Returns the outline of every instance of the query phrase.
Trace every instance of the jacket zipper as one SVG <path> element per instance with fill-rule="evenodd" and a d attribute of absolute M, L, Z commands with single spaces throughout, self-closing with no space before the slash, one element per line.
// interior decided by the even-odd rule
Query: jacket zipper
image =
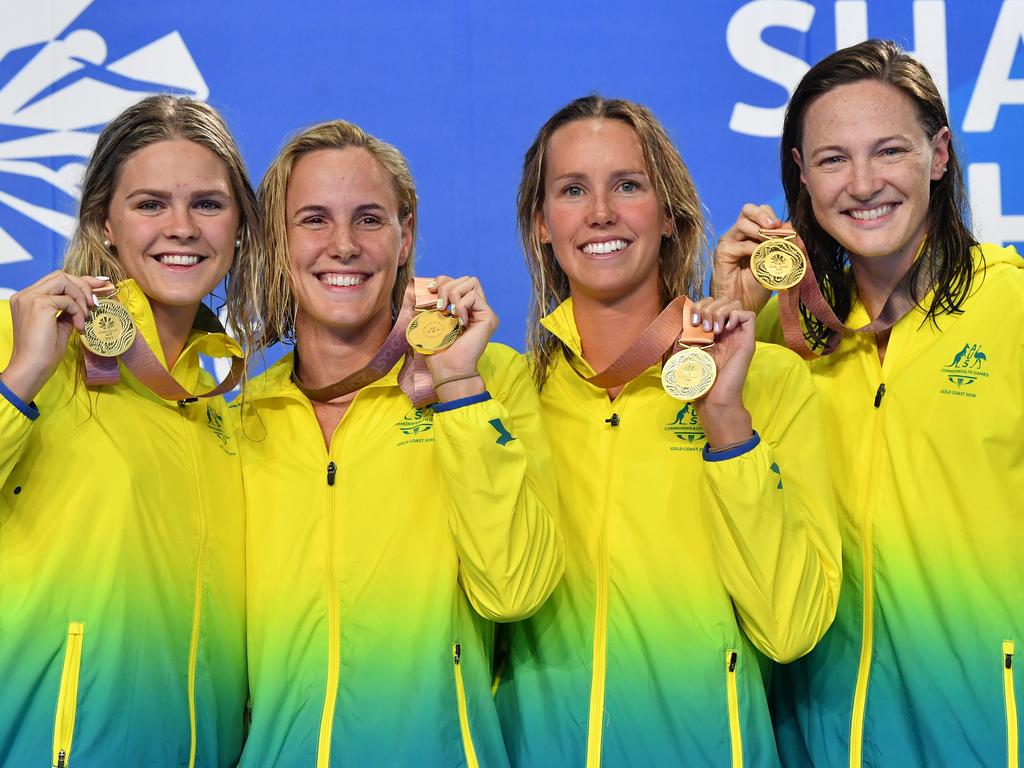
<path fill-rule="evenodd" d="M 82 651 L 84 636 L 84 624 L 80 622 L 69 622 L 65 652 L 57 703 L 54 727 L 52 764 L 53 768 L 67 768 L 70 759 L 76 715 Z"/>
<path fill-rule="evenodd" d="M 880 426 L 881 417 L 879 413 L 886 387 L 882 382 L 876 391 L 873 402 L 875 410 L 872 427 L 872 436 L 869 448 L 871 459 L 861 507 L 865 512 L 861 525 L 863 599 L 862 614 L 862 635 L 861 650 L 851 715 L 849 768 L 862 768 L 862 752 L 863 730 L 870 671 L 873 654 L 873 594 L 874 586 L 871 494 L 878 465 Z"/>
<path fill-rule="evenodd" d="M 609 556 L 608 527 L 611 468 L 620 419 L 614 412 L 611 418 L 605 420 L 612 428 L 609 443 L 608 462 L 604 500 L 604 513 L 599 545 L 597 576 L 592 664 L 592 680 L 589 711 L 586 768 L 600 768 L 603 734 L 604 708 L 606 681 L 608 580 L 608 562 Z"/>
<path fill-rule="evenodd" d="M 1006 716 L 1007 742 L 1007 762 L 1008 768 L 1017 768 L 1019 763 L 1017 713 L 1014 688 L 1013 673 L 1014 642 L 1010 640 L 1003 640 L 1002 647 L 1003 681 Z"/>
<path fill-rule="evenodd" d="M 328 507 L 328 560 L 327 564 L 328 622 L 328 648 L 326 690 L 321 720 L 317 752 L 316 768 L 328 768 L 330 760 L 332 733 L 340 673 L 340 617 L 334 565 L 335 555 L 335 505 L 333 488 L 337 472 L 337 464 L 328 457 L 326 476 Z"/>
<path fill-rule="evenodd" d="M 736 678 L 737 654 L 736 650 L 728 649 L 725 654 L 730 739 L 731 743 L 732 768 L 742 768 L 743 762 L 742 737 L 739 710 L 738 695 Z"/>
<path fill-rule="evenodd" d="M 207 534 L 207 523 L 199 460 L 192 432 L 192 424 L 186 413 L 185 405 L 179 405 L 179 412 L 184 423 L 186 438 L 193 464 L 193 475 L 195 479 L 198 503 L 197 508 L 200 535 L 196 561 L 196 575 L 193 612 L 193 621 L 190 640 L 188 663 L 188 693 L 190 736 L 189 768 L 194 768 L 197 754 L 197 720 L 195 682 L 202 613 L 203 575 Z"/>
<path fill-rule="evenodd" d="M 457 698 L 458 713 L 461 735 L 464 748 L 466 761 L 469 768 L 478 768 L 479 764 L 476 754 L 469 725 L 467 702 L 461 668 L 461 644 L 455 643 L 452 649 L 452 655 Z"/>

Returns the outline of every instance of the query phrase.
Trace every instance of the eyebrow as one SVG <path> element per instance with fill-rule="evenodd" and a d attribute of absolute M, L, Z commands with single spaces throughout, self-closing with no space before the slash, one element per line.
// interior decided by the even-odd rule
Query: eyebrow
<path fill-rule="evenodd" d="M 902 134 L 893 134 L 879 139 L 875 141 L 873 146 L 877 147 L 892 141 L 902 141 L 904 142 L 911 141 L 911 138 Z M 829 145 L 815 148 L 811 151 L 811 155 L 815 155 L 822 152 L 846 151 L 845 148 L 838 145 Z"/>
<path fill-rule="evenodd" d="M 130 199 L 140 196 L 159 198 L 166 199 L 171 197 L 171 193 L 165 190 L 145 189 L 139 189 L 133 191 L 126 195 L 126 199 Z M 190 194 L 190 198 L 193 199 L 204 197 L 230 197 L 231 194 L 221 189 L 207 189 L 205 190 L 198 190 Z"/>
<path fill-rule="evenodd" d="M 329 214 L 329 210 L 326 206 L 315 204 L 310 204 L 300 208 L 291 214 L 293 218 L 303 214 L 311 213 L 316 214 Z M 370 212 L 387 212 L 386 206 L 373 202 L 359 204 L 354 210 L 355 214 Z"/>
<path fill-rule="evenodd" d="M 642 169 L 622 169 L 613 171 L 610 175 L 616 177 L 635 175 L 647 176 L 647 171 Z M 579 172 L 571 172 L 554 177 L 553 181 L 557 182 L 571 180 L 582 180 L 587 178 L 587 175 Z"/>

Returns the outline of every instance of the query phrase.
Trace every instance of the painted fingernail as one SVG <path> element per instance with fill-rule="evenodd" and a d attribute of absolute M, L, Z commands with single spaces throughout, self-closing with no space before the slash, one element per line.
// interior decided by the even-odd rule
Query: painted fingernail
<path fill-rule="evenodd" d="M 443 309 L 445 305 L 444 299 L 440 297 L 437 301 L 436 308 L 439 310 Z"/>
<path fill-rule="evenodd" d="M 466 325 L 466 321 L 462 318 L 460 317 L 459 319 L 460 327 L 464 327 Z"/>
<path fill-rule="evenodd" d="M 695 312 L 692 316 L 691 321 L 693 325 L 695 325 L 699 324 L 700 320 L 699 314 Z"/>
<path fill-rule="evenodd" d="M 455 312 L 455 305 L 453 304 L 449 304 L 447 308 L 447 310 L 450 314 L 454 314 Z"/>
<path fill-rule="evenodd" d="M 98 306 L 99 304 L 99 300 L 95 293 L 91 293 L 94 306 Z"/>
<path fill-rule="evenodd" d="M 716 334 L 721 332 L 721 328 L 719 322 L 716 321 L 714 324 L 713 329 Z"/>
<path fill-rule="evenodd" d="M 433 281 L 429 282 L 427 287 L 432 289 L 437 287 L 438 284 L 436 280 L 431 280 Z"/>
<path fill-rule="evenodd" d="M 110 281 L 110 277 L 101 275 L 97 275 L 93 278 L 100 280 Z"/>
<path fill-rule="evenodd" d="M 703 324 L 704 330 L 709 332 L 712 328 L 711 322 L 707 320 L 705 320 Z"/>

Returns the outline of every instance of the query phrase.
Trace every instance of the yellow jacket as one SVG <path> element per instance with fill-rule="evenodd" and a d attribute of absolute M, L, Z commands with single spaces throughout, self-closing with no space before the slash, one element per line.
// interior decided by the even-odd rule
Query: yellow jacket
<path fill-rule="evenodd" d="M 573 358 L 558 357 L 540 398 L 559 476 L 562 527 L 568 559 L 563 581 L 535 617 L 512 626 L 510 658 L 497 697 L 513 766 L 586 766 L 775 765 L 777 759 L 757 651 L 783 661 L 805 654 L 825 631 L 834 616 L 840 580 L 840 545 L 814 388 L 800 360 L 788 350 L 758 345 L 743 392 L 760 440 L 750 451 L 718 462 L 702 459 L 704 436 L 696 407 L 672 399 L 661 389 L 659 363 L 628 384 L 614 401 L 576 375 L 571 366 L 588 375 L 569 299 L 544 320 L 545 327 L 560 339 Z"/>
<path fill-rule="evenodd" d="M 986 245 L 975 252 L 975 283 L 961 314 L 939 316 L 937 326 L 915 309 L 893 326 L 883 364 L 872 334 L 848 334 L 834 353 L 809 364 L 822 403 L 844 543 L 844 584 L 835 624 L 810 656 L 774 671 L 773 698 L 780 752 L 787 764 L 823 766 L 1017 766 L 1022 682 L 1013 659 L 1024 643 L 1024 263 L 1013 249 Z M 769 338 L 782 339 L 774 301 L 758 318 L 759 331 Z M 854 327 L 868 323 L 865 307 L 856 303 L 846 323 Z"/>
<path fill-rule="evenodd" d="M 242 766 L 450 765 L 501 766 L 507 763 L 490 690 L 493 622 L 523 618 L 539 608 L 563 570 L 562 544 L 554 523 L 557 493 L 536 397 L 528 371 L 511 349 L 491 344 L 478 364 L 491 397 L 447 411 L 442 407 L 414 408 L 397 385 L 397 370 L 357 393 L 327 448 L 310 402 L 292 382 L 293 356 L 288 355 L 248 388 L 241 414 L 246 436 L 241 439 L 248 514 L 248 641 L 253 709 L 252 724 Z"/>
<path fill-rule="evenodd" d="M 79 768 L 122 766 L 234 766 L 240 753 L 246 690 L 244 655 L 244 540 L 241 479 L 235 440 L 225 424 L 222 398 L 181 405 L 154 396 L 123 368 L 119 385 L 89 389 L 78 377 L 78 342 L 75 336 L 61 364 L 30 406 L 8 393 L 0 399 L 0 695 L 0 766 L 58 766 Z M 171 372 L 186 389 L 210 388 L 209 378 L 200 368 L 199 353 L 226 355 L 240 350 L 227 336 L 195 332 Z M 125 281 L 118 296 L 162 363 L 162 352 L 148 300 L 132 281 Z M 0 361 L 5 366 L 11 354 L 12 328 L 9 304 L 0 304 Z"/>

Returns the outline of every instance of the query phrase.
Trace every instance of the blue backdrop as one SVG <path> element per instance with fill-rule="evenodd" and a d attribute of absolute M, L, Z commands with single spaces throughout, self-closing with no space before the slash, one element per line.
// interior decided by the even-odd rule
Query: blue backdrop
<path fill-rule="evenodd" d="M 689 164 L 707 208 L 713 234 L 725 231 L 745 201 L 769 202 L 782 212 L 776 147 L 787 96 L 809 65 L 837 48 L 870 37 L 895 38 L 925 61 L 948 98 L 954 132 L 964 153 L 977 235 L 991 241 L 1024 243 L 1024 61 L 1024 0 L 802 2 L 798 0 L 620 2 L 615 0 L 526 0 L 505 4 L 450 0 L 434 2 L 354 3 L 318 0 L 168 3 L 127 6 L 114 0 L 3 0 L 0 4 L 0 294 L 21 288 L 60 264 L 76 204 L 77 183 L 99 128 L 123 108 L 147 93 L 166 90 L 205 98 L 226 115 L 257 182 L 286 135 L 307 124 L 341 116 L 401 148 L 410 161 L 421 199 L 419 273 L 479 274 L 503 322 L 496 339 L 521 348 L 529 284 L 515 230 L 514 203 L 522 155 L 542 122 L 566 101 L 592 91 L 646 102 L 665 123 Z"/>

